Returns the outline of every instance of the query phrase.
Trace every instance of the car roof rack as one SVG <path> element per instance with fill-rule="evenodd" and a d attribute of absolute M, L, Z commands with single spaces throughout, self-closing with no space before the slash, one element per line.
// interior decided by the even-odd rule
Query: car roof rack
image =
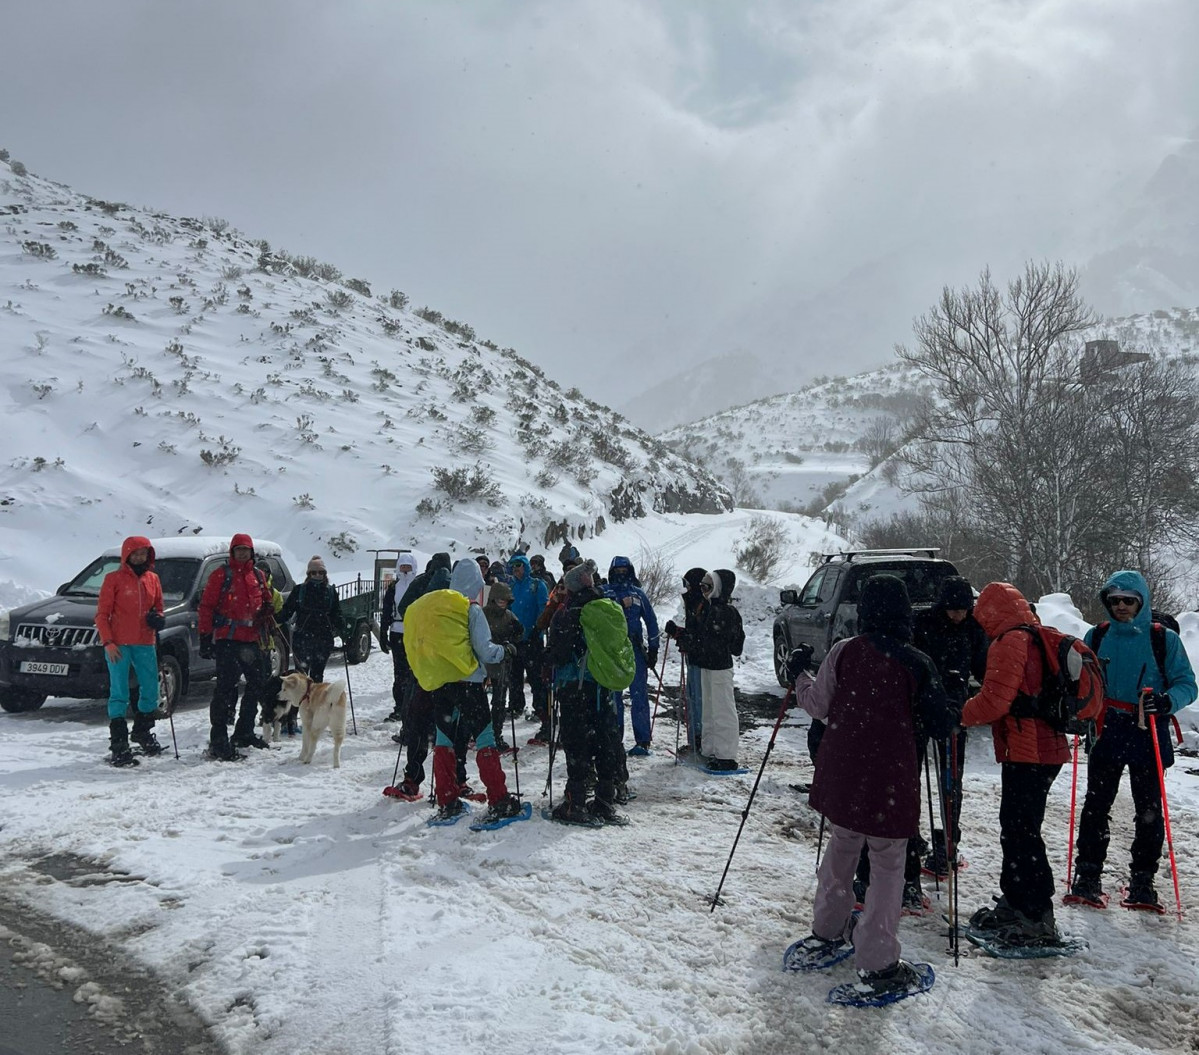
<path fill-rule="evenodd" d="M 839 560 L 850 564 L 856 557 L 871 556 L 925 556 L 933 560 L 940 551 L 940 547 L 915 547 L 913 548 L 867 549 L 843 551 L 823 555 L 822 563 L 828 563 Z"/>

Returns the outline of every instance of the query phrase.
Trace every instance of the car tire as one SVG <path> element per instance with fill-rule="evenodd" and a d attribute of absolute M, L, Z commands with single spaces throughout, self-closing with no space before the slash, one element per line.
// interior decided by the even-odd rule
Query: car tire
<path fill-rule="evenodd" d="M 39 693 L 32 690 L 13 687 L 0 690 L 0 709 L 9 713 L 22 713 L 32 711 L 41 707 L 47 698 L 45 694 Z"/>
<path fill-rule="evenodd" d="M 791 684 L 787 676 L 786 668 L 791 649 L 784 635 L 777 632 L 774 639 L 774 664 L 776 677 L 781 687 L 790 688 Z"/>
<path fill-rule="evenodd" d="M 355 624 L 350 639 L 346 644 L 345 655 L 347 662 L 354 664 L 359 664 L 366 661 L 371 651 L 373 635 L 369 621 L 361 620 Z"/>
<path fill-rule="evenodd" d="M 271 647 L 269 651 L 269 667 L 272 676 L 281 676 L 287 672 L 290 660 L 290 652 L 287 639 L 281 630 L 276 629 L 271 636 Z"/>
<path fill-rule="evenodd" d="M 158 685 L 159 707 L 168 715 L 173 714 L 182 696 L 184 679 L 181 664 L 176 656 L 169 652 L 161 652 L 158 656 Z"/>

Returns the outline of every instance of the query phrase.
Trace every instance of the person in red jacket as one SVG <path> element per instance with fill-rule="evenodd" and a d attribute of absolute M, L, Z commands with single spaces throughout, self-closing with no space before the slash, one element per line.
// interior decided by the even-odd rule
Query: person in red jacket
<path fill-rule="evenodd" d="M 1054 882 L 1041 833 L 1049 790 L 1069 755 L 1066 737 L 1039 718 L 1014 717 L 1010 712 L 1017 696 L 1038 697 L 1042 690 L 1043 660 L 1029 633 L 1016 628 L 1040 624 L 1024 596 L 1011 584 L 993 581 L 982 590 L 973 613 L 992 643 L 988 651 L 985 675 L 980 691 L 963 705 L 962 726 L 991 725 L 996 760 L 1001 764 L 1000 838 L 1002 853 L 1000 887 L 1002 894 L 993 908 L 979 909 L 969 921 L 972 928 L 994 933 L 997 939 L 1007 944 L 1038 945 L 1054 944 L 1059 938 L 1053 912 Z"/>
<path fill-rule="evenodd" d="M 136 675 L 139 689 L 137 712 L 131 737 L 147 755 L 157 755 L 163 750 L 153 731 L 158 701 L 158 669 L 156 651 L 156 632 L 165 625 L 161 584 L 154 570 L 154 551 L 148 538 L 133 535 L 123 541 L 120 567 L 106 575 L 100 590 L 95 621 L 108 666 L 110 690 L 108 704 L 111 762 L 115 766 L 138 765 L 131 752 L 126 715 L 130 699 L 130 667 Z"/>
<path fill-rule="evenodd" d="M 259 654 L 259 638 L 263 622 L 273 614 L 273 599 L 262 575 L 254 566 L 253 542 L 248 534 L 238 533 L 231 540 L 229 561 L 212 572 L 201 595 L 198 617 L 201 656 L 216 659 L 216 682 L 210 707 L 210 730 L 209 756 L 215 760 L 232 761 L 243 757 L 235 748 L 249 746 L 266 749 L 267 744 L 254 730 L 258 702 L 266 679 Z M 237 684 L 243 675 L 246 683 L 232 739 L 228 736 L 227 719 L 237 707 Z"/>

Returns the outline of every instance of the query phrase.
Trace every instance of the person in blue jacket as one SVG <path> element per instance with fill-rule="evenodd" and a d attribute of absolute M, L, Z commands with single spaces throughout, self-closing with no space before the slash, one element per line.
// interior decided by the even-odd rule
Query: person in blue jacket
<path fill-rule="evenodd" d="M 648 667 L 656 667 L 659 648 L 659 629 L 655 613 L 636 576 L 635 568 L 630 559 L 624 556 L 615 556 L 610 564 L 605 594 L 623 607 L 627 621 L 629 637 L 633 645 L 636 663 L 636 673 L 629 690 L 635 746 L 627 751 L 630 756 L 648 755 L 651 741 L 651 718 L 648 697 Z M 623 692 L 616 692 L 615 697 L 623 737 L 624 717 Z M 648 639 L 643 636 L 642 627 L 643 623 Z"/>
<path fill-rule="evenodd" d="M 1104 904 L 1101 876 L 1110 838 L 1110 815 L 1124 768 L 1128 768 L 1135 813 L 1135 834 L 1131 848 L 1130 880 L 1125 904 L 1160 908 L 1154 882 L 1164 842 L 1164 826 L 1158 768 L 1147 717 L 1154 715 L 1163 770 L 1173 764 L 1174 756 L 1170 735 L 1171 715 L 1194 702 L 1197 692 L 1195 675 L 1178 633 L 1153 622 L 1148 584 L 1138 571 L 1124 570 L 1114 573 L 1100 590 L 1100 599 L 1112 620 L 1089 630 L 1085 638 L 1106 667 L 1106 693 L 1108 704 L 1102 734 L 1091 749 L 1087 769 L 1087 789 L 1081 818 L 1072 896 L 1094 906 Z M 1142 699 L 1145 721 L 1141 721 Z"/>
<path fill-rule="evenodd" d="M 544 581 L 533 575 L 528 557 L 522 553 L 516 553 L 508 560 L 509 582 L 514 597 L 509 608 L 524 628 L 524 636 L 519 645 L 516 656 L 511 659 L 509 709 L 512 714 L 524 713 L 524 680 L 527 675 L 531 687 L 534 714 L 540 724 L 539 729 L 529 741 L 530 745 L 549 743 L 548 687 L 542 671 L 543 647 L 543 635 L 535 626 L 548 601 L 548 589 Z"/>

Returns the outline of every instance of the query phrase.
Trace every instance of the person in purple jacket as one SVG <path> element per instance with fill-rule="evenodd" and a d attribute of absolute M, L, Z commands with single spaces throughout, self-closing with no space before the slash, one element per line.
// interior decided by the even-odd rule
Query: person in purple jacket
<path fill-rule="evenodd" d="M 789 666 L 800 707 L 828 724 L 816 761 L 810 802 L 828 820 L 829 842 L 818 871 L 811 935 L 788 948 L 786 965 L 796 971 L 819 969 L 854 955 L 861 985 L 881 995 L 917 989 L 920 974 L 901 957 L 897 932 L 901 911 L 907 841 L 918 829 L 920 801 L 917 743 L 925 736 L 943 740 L 956 727 L 958 716 L 947 699 L 932 660 L 911 645 L 912 612 L 905 584 L 895 576 L 875 575 L 863 586 L 858 611 L 860 635 L 834 644 L 814 679 L 805 672 L 810 653 L 795 653 Z M 855 926 L 853 879 L 863 845 L 870 849 L 871 879 L 862 913 Z"/>

